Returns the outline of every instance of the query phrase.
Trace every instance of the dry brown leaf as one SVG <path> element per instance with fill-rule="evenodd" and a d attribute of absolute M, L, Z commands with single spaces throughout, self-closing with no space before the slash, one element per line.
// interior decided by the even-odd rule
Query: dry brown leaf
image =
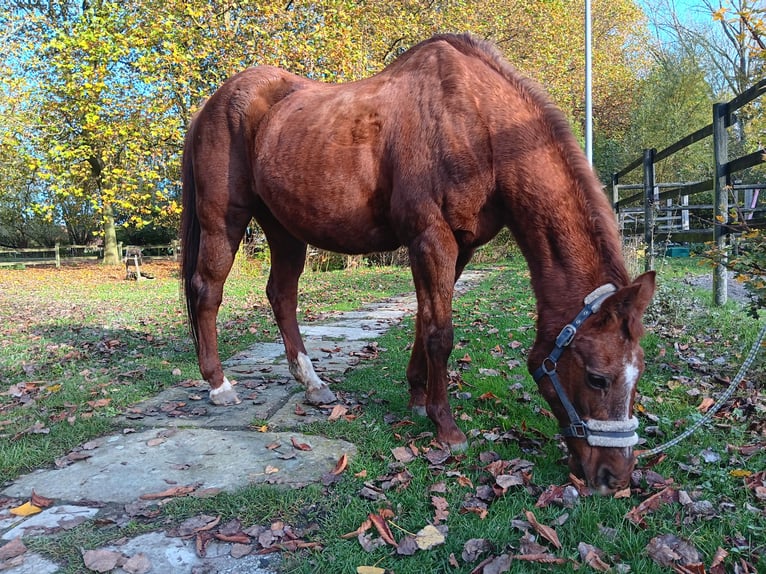
<path fill-rule="evenodd" d="M 673 502 L 678 500 L 678 492 L 670 487 L 666 487 L 661 491 L 651 496 L 632 509 L 626 514 L 626 518 L 634 524 L 641 527 L 645 527 L 644 515 L 658 508 L 663 503 Z"/>
<path fill-rule="evenodd" d="M 529 511 L 525 511 L 525 514 L 529 523 L 540 535 L 551 543 L 555 548 L 559 549 L 563 548 L 554 529 L 538 522 L 533 512 Z"/>
<path fill-rule="evenodd" d="M 481 554 L 492 550 L 492 545 L 487 539 L 479 538 L 472 539 L 469 539 L 464 545 L 461 557 L 465 563 L 470 563 L 476 561 Z"/>
<path fill-rule="evenodd" d="M 688 567 L 690 566 L 694 567 L 701 562 L 700 555 L 696 548 L 686 541 L 672 534 L 664 534 L 651 539 L 645 550 L 652 560 L 663 566 L 673 568 L 680 566 Z"/>
<path fill-rule="evenodd" d="M 335 405 L 332 410 L 328 418 L 329 422 L 334 422 L 345 416 L 348 412 L 348 408 L 342 405 Z"/>
<path fill-rule="evenodd" d="M 499 556 L 490 557 L 484 560 L 475 568 L 471 572 L 471 574 L 501 574 L 509 571 L 512 560 L 512 557 L 507 554 L 503 554 Z"/>
<path fill-rule="evenodd" d="M 300 443 L 295 437 L 291 437 L 291 442 L 294 448 L 298 450 L 305 451 L 311 451 L 312 447 L 308 444 L 304 443 Z"/>
<path fill-rule="evenodd" d="M 0 562 L 12 559 L 25 553 L 27 549 L 20 536 L 12 540 L 0 548 Z"/>
<path fill-rule="evenodd" d="M 30 499 L 31 504 L 37 507 L 42 508 L 47 508 L 51 506 L 54 502 L 54 500 L 50 498 L 47 498 L 37 494 L 34 490 L 32 490 L 31 501 Z"/>
<path fill-rule="evenodd" d="M 587 543 L 582 542 L 578 544 L 578 550 L 581 559 L 586 565 L 599 572 L 609 572 L 612 568 L 603 559 L 604 553 L 599 549 Z"/>
<path fill-rule="evenodd" d="M 629 498 L 631 495 L 631 491 L 630 487 L 626 487 L 626 488 L 615 492 L 613 496 L 616 499 Z"/>
<path fill-rule="evenodd" d="M 355 538 L 359 535 L 364 533 L 372 527 L 372 522 L 370 519 L 366 519 L 356 530 L 342 535 L 341 536 L 342 539 L 348 539 Z"/>
<path fill-rule="evenodd" d="M 147 555 L 143 553 L 139 553 L 129 558 L 122 566 L 121 569 L 130 574 L 146 574 L 152 570 L 152 563 Z"/>
<path fill-rule="evenodd" d="M 724 563 L 725 559 L 729 556 L 729 553 L 725 550 L 723 548 L 719 547 L 716 552 L 711 563 L 710 568 L 710 574 L 725 574 L 726 571 Z"/>
<path fill-rule="evenodd" d="M 447 500 L 443 497 L 439 496 L 431 496 L 431 500 L 432 504 L 435 508 L 435 512 L 434 521 L 436 523 L 446 521 L 448 517 L 449 513 L 448 509 L 449 505 Z"/>
<path fill-rule="evenodd" d="M 697 408 L 701 413 L 705 413 L 715 404 L 715 400 L 710 397 L 705 397 Z"/>
<path fill-rule="evenodd" d="M 331 472 L 332 475 L 339 475 L 345 471 L 348 465 L 348 458 L 346 453 L 344 453 L 337 462 L 335 468 Z"/>
<path fill-rule="evenodd" d="M 391 546 L 397 547 L 398 543 L 394 538 L 392 533 L 385 519 L 378 514 L 369 513 L 368 517 L 384 541 Z"/>
<path fill-rule="evenodd" d="M 294 411 L 295 416 L 306 416 L 306 411 L 302 408 L 300 404 L 296 403 Z"/>
<path fill-rule="evenodd" d="M 89 570 L 97 572 L 108 572 L 116 568 L 121 561 L 125 559 L 121 553 L 102 549 L 103 550 L 88 550 L 83 553 L 83 560 L 85 565 Z"/>
<path fill-rule="evenodd" d="M 140 496 L 140 500 L 153 500 L 165 498 L 185 496 L 195 491 L 197 487 L 193 485 L 189 485 L 185 486 L 176 486 L 157 493 L 148 493 Z"/>
<path fill-rule="evenodd" d="M 408 446 L 400 446 L 390 450 L 397 461 L 405 464 L 415 460 L 415 456 Z"/>

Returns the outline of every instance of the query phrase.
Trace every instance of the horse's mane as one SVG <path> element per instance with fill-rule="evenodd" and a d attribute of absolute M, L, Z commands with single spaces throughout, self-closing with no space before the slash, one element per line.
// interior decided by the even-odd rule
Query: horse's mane
<path fill-rule="evenodd" d="M 437 35 L 417 45 L 401 56 L 400 60 L 405 61 L 425 46 L 441 42 L 445 42 L 458 51 L 466 55 L 478 58 L 505 79 L 526 102 L 539 111 L 550 133 L 551 141 L 560 149 L 562 156 L 567 158 L 566 164 L 578 186 L 579 192 L 586 208 L 585 213 L 590 215 L 593 229 L 611 278 L 621 285 L 629 284 L 629 277 L 622 262 L 621 245 L 613 227 L 604 224 L 613 216 L 602 190 L 602 186 L 571 130 L 568 119 L 537 82 L 521 74 L 511 65 L 494 45 L 465 32 L 464 34 L 445 34 Z"/>

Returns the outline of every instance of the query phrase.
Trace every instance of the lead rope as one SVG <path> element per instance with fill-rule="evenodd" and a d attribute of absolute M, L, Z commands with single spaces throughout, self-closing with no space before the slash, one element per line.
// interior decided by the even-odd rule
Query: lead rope
<path fill-rule="evenodd" d="M 743 379 L 756 357 L 761 344 L 766 336 L 766 322 L 761 329 L 758 336 L 741 367 L 727 389 L 714 405 L 706 412 L 704 416 L 679 436 L 659 446 L 649 450 L 641 451 L 636 454 L 636 458 L 643 458 L 650 457 L 665 451 L 679 443 L 689 436 L 713 417 L 731 397 Z"/>

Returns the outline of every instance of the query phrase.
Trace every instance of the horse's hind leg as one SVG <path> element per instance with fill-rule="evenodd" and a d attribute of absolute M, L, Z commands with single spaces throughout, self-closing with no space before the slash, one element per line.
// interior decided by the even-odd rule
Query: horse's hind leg
<path fill-rule="evenodd" d="M 267 286 L 267 295 L 283 340 L 290 372 L 305 388 L 305 397 L 308 402 L 314 404 L 327 404 L 335 401 L 336 397 L 327 384 L 318 377 L 309 358 L 299 330 L 296 313 L 297 307 L 298 281 L 305 264 L 306 244 L 294 237 L 264 209 L 256 218 L 264 231 L 269 244 L 271 255 L 271 269 Z"/>
<path fill-rule="evenodd" d="M 209 396 L 210 402 L 217 405 L 239 404 L 240 400 L 231 384 L 224 375 L 218 350 L 216 322 L 222 299 L 224 283 L 232 266 L 236 252 L 252 215 L 247 211 L 242 210 L 235 213 L 227 213 L 228 228 L 224 228 L 222 221 L 217 224 L 202 222 L 197 266 L 191 285 L 195 295 L 198 339 L 198 356 L 200 372 L 211 388 Z"/>

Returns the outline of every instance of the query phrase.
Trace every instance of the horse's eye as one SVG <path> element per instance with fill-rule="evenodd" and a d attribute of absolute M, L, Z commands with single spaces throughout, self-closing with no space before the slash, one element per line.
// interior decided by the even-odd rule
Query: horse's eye
<path fill-rule="evenodd" d="M 587 381 L 589 385 L 593 388 L 600 391 L 606 390 L 609 386 L 610 382 L 605 376 L 593 373 L 588 373 L 587 377 Z"/>

